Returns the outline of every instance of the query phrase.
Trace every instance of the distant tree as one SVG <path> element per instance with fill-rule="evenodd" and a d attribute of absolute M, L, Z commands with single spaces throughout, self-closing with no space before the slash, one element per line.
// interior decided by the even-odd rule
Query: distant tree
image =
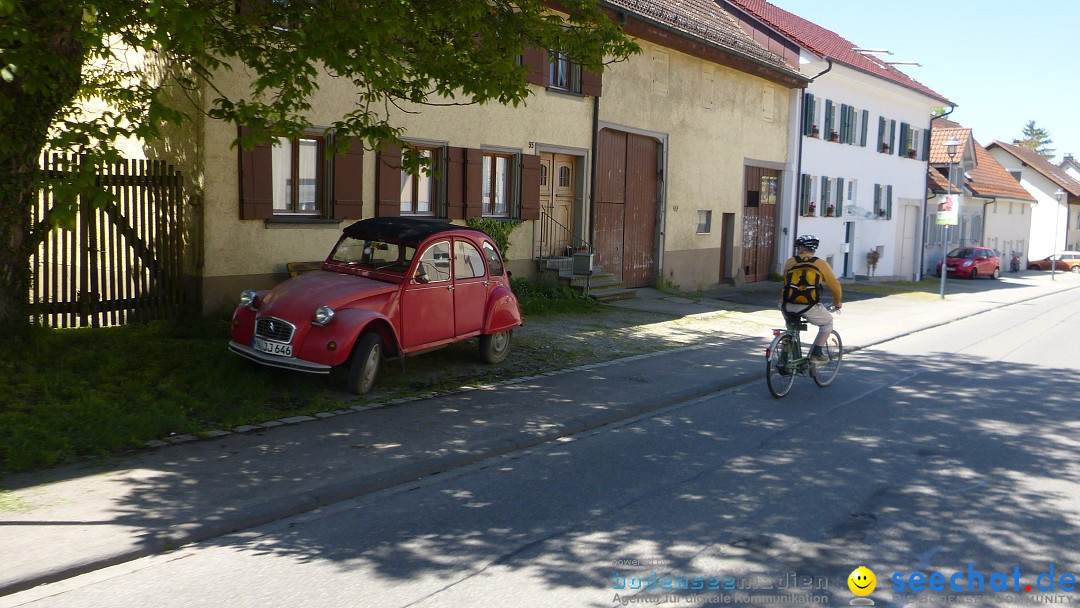
<path fill-rule="evenodd" d="M 494 0 L 468 1 L 396 0 L 392 2 L 244 0 L 0 0 L 0 324 L 24 324 L 31 274 L 29 259 L 50 229 L 73 225 L 79 196 L 102 202 L 94 187 L 94 169 L 120 159 L 113 142 L 124 136 L 151 141 L 162 137 L 162 125 L 189 121 L 185 108 L 170 101 L 187 90 L 205 90 L 210 98 L 209 117 L 249 127 L 251 134 L 238 143 L 248 148 L 275 135 L 293 136 L 311 126 L 308 115 L 321 80 L 326 74 L 356 85 L 355 105 L 331 125 L 344 148 L 350 136 L 372 144 L 400 141 L 401 127 L 388 122 L 385 108 L 402 102 L 459 104 L 491 102 L 518 106 L 528 96 L 527 69 L 518 59 L 526 48 L 557 49 L 587 69 L 600 70 L 605 62 L 622 59 L 640 50 L 596 0 Z M 39 170 L 38 159 L 43 150 L 77 152 L 85 158 L 80 174 L 63 182 Z M 249 94 L 231 95 L 218 87 L 223 73 L 241 70 L 252 77 Z M 41 189 L 50 189 L 56 203 L 43 220 L 31 226 L 27 214 Z M 108 109 L 96 115 L 83 111 L 83 102 L 106 101 Z M 128 51 L 147 57 L 146 65 L 130 62 Z M 552 6 L 567 14 L 565 18 L 550 11 Z"/>
<path fill-rule="evenodd" d="M 1032 150 L 1049 161 L 1053 159 L 1055 155 L 1055 149 L 1046 147 L 1054 142 L 1045 129 L 1036 127 L 1034 120 L 1030 120 L 1024 127 L 1022 133 L 1023 137 L 1020 139 L 1014 139 L 1012 143 L 1018 146 Z"/>

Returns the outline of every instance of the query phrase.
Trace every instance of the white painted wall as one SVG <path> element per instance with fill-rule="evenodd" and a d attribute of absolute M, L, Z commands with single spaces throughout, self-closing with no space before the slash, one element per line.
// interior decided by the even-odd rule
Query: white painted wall
<path fill-rule="evenodd" d="M 1069 220 L 1067 202 L 1059 203 L 1053 195 L 1060 187 L 1034 169 L 1025 165 L 1016 157 L 1001 149 L 994 147 L 989 150 L 991 154 L 1008 172 L 1020 172 L 1020 185 L 1036 199 L 1037 203 L 1031 210 L 1029 241 L 1027 252 L 1027 259 L 1041 259 L 1050 255 L 1054 250 L 1054 235 L 1056 230 L 1056 249 L 1060 251 L 1066 248 L 1066 233 Z"/>
<path fill-rule="evenodd" d="M 792 222 L 797 221 L 797 234 L 815 234 L 822 242 L 818 256 L 831 260 L 838 275 L 844 275 L 845 232 L 849 221 L 854 225 L 847 276 L 868 274 L 866 255 L 872 248 L 881 248 L 881 256 L 873 276 L 909 278 L 918 264 L 919 239 L 908 240 L 910 251 L 901 251 L 905 233 L 912 230 L 910 218 L 901 201 L 923 200 L 926 187 L 926 161 L 899 156 L 894 152 L 887 154 L 877 151 L 879 116 L 896 122 L 896 140 L 902 121 L 925 131 L 929 128 L 934 101 L 919 93 L 834 63 L 833 69 L 815 80 L 806 90 L 815 96 L 823 109 L 826 98 L 837 106 L 835 125 L 839 123 L 839 104 L 845 104 L 869 111 L 866 146 L 830 142 L 821 119 L 816 121 L 821 131 L 820 138 L 802 137 L 803 144 L 801 173 L 814 176 L 814 197 L 819 215 L 824 208 L 820 201 L 820 176 L 843 177 L 846 183 L 855 182 L 853 198 L 843 203 L 870 211 L 874 206 L 874 184 L 892 185 L 893 214 L 891 219 L 866 219 L 814 217 L 795 217 L 800 205 L 793 188 L 789 189 Z M 803 74 L 814 75 L 826 67 L 824 63 L 803 65 Z M 916 210 L 913 229 L 920 229 L 921 210 Z M 792 115 L 798 120 L 800 109 Z"/>

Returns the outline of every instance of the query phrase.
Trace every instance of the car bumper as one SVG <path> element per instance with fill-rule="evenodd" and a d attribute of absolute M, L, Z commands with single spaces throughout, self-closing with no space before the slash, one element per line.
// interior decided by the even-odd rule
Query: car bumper
<path fill-rule="evenodd" d="M 230 341 L 229 350 L 245 358 L 264 365 L 308 373 L 327 374 L 331 372 L 332 366 L 302 360 L 294 357 L 284 357 L 267 354 L 257 351 L 246 345 Z"/>
<path fill-rule="evenodd" d="M 975 267 L 974 266 L 965 268 L 961 267 L 949 267 L 947 270 L 949 276 L 966 277 L 971 275 L 972 271 Z"/>

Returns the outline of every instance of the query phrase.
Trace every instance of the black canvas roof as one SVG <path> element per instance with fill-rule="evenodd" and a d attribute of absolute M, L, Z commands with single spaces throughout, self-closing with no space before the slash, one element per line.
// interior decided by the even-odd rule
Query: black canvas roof
<path fill-rule="evenodd" d="M 452 230 L 460 230 L 475 231 L 474 229 L 453 224 L 444 219 L 399 217 L 382 217 L 360 220 L 350 225 L 343 230 L 345 235 L 356 238 L 366 238 L 396 242 L 419 242 L 432 235 Z"/>

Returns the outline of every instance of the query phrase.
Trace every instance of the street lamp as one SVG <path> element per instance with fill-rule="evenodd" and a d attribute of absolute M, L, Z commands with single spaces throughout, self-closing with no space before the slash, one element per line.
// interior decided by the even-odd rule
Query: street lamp
<path fill-rule="evenodd" d="M 961 143 L 953 134 L 943 144 L 949 157 L 948 174 L 948 187 L 947 192 L 948 199 L 951 202 L 953 178 L 953 166 L 954 158 Z M 942 258 L 940 277 L 940 298 L 945 299 L 945 285 L 947 274 L 947 264 L 948 228 L 949 224 L 945 223 L 943 227 Z"/>
<path fill-rule="evenodd" d="M 1057 237 L 1060 218 L 1060 206 L 1066 195 L 1063 189 L 1059 188 L 1054 194 L 1058 204 L 1054 209 L 1055 217 L 1055 227 L 1053 237 L 1053 249 L 1051 259 L 1051 274 L 1052 280 L 1056 280 L 1056 269 L 1057 261 L 1056 257 L 1057 251 L 1056 247 L 1057 243 Z"/>

